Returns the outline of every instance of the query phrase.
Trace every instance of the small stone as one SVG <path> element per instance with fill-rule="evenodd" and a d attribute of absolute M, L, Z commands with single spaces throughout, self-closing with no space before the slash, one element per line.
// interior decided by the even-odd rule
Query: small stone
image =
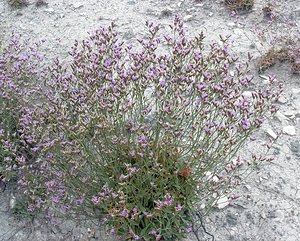
<path fill-rule="evenodd" d="M 74 3 L 73 6 L 75 9 L 79 9 L 79 8 L 83 7 L 83 4 L 79 2 L 78 3 Z"/>
<path fill-rule="evenodd" d="M 278 102 L 282 104 L 284 104 L 288 102 L 286 98 L 284 96 L 280 96 L 278 99 Z"/>
<path fill-rule="evenodd" d="M 9 204 L 10 209 L 14 209 L 16 205 L 16 198 L 13 194 L 10 199 Z"/>
<path fill-rule="evenodd" d="M 183 2 L 180 2 L 176 5 L 179 7 L 181 7 L 182 3 Z"/>
<path fill-rule="evenodd" d="M 224 195 L 222 196 L 218 199 L 217 203 L 216 203 L 218 208 L 221 209 L 226 207 L 227 205 L 228 207 L 229 201 L 226 195 Z"/>
<path fill-rule="evenodd" d="M 265 84 L 269 84 L 270 82 L 270 77 L 268 76 L 263 75 L 259 75 L 259 77 L 263 79 L 263 83 Z"/>
<path fill-rule="evenodd" d="M 268 135 L 274 139 L 277 139 L 278 136 L 277 135 L 270 127 L 269 129 L 266 130 L 268 131 L 266 131 Z"/>
<path fill-rule="evenodd" d="M 54 9 L 52 8 L 48 8 L 44 10 L 46 13 L 50 14 L 54 13 Z"/>
<path fill-rule="evenodd" d="M 286 126 L 284 127 L 283 128 L 283 133 L 287 134 L 288 135 L 292 136 L 296 135 L 296 130 L 294 126 Z"/>
<path fill-rule="evenodd" d="M 200 209 L 205 209 L 206 205 L 204 203 L 200 205 Z"/>
<path fill-rule="evenodd" d="M 252 98 L 252 91 L 245 91 L 244 90 L 243 95 L 248 98 Z"/>
<path fill-rule="evenodd" d="M 193 17 L 193 15 L 187 15 L 182 19 L 186 22 L 191 21 Z"/>
<path fill-rule="evenodd" d="M 226 24 L 228 25 L 226 26 L 233 27 L 236 25 L 234 22 L 230 22 Z"/>
<path fill-rule="evenodd" d="M 219 182 L 219 178 L 217 176 L 213 176 L 212 181 L 216 183 Z"/>
<path fill-rule="evenodd" d="M 211 17 L 212 15 L 213 17 L 213 13 L 211 11 L 208 15 Z"/>
<path fill-rule="evenodd" d="M 235 74 L 234 71 L 230 70 L 232 71 L 229 71 L 230 76 L 233 77 L 234 77 Z"/>
<path fill-rule="evenodd" d="M 298 154 L 299 153 L 300 155 L 300 141 L 298 140 L 294 141 L 292 141 L 290 145 L 290 147 L 291 151 Z"/>
<path fill-rule="evenodd" d="M 296 114 L 298 113 L 295 112 L 290 110 L 286 110 L 285 112 L 284 110 L 284 115 L 290 118 L 290 119 L 294 119 Z"/>
<path fill-rule="evenodd" d="M 267 215 L 263 212 L 262 211 L 261 216 L 264 220 L 265 219 L 267 218 Z"/>
<path fill-rule="evenodd" d="M 192 8 L 185 10 L 189 13 L 194 11 L 196 9 L 194 7 Z"/>
<path fill-rule="evenodd" d="M 283 124 L 287 124 L 289 120 L 288 118 L 279 111 L 277 111 L 275 115 L 274 115 L 277 120 L 278 120 Z"/>
<path fill-rule="evenodd" d="M 195 5 L 197 7 L 203 7 L 204 5 L 204 3 L 200 3 Z"/>

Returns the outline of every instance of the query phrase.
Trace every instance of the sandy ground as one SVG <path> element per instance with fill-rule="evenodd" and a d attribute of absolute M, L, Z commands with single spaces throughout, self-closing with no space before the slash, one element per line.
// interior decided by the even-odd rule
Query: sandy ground
<path fill-rule="evenodd" d="M 257 27 L 263 27 L 267 24 L 263 17 L 262 9 L 268 1 L 262 0 L 257 0 L 254 8 L 250 13 L 240 14 L 236 17 L 230 16 L 230 11 L 225 7 L 223 2 L 218 0 L 213 1 L 209 0 L 196 1 L 188 0 L 175 1 L 167 0 L 112 0 L 108 1 L 100 0 L 73 1 L 69 0 L 48 0 L 48 4 L 39 7 L 35 6 L 35 1 L 30 1 L 29 6 L 19 9 L 10 8 L 6 0 L 0 0 L 0 39 L 7 42 L 12 30 L 36 40 L 45 38 L 46 42 L 42 50 L 49 60 L 59 57 L 67 59 L 67 52 L 75 39 L 83 39 L 91 31 L 115 21 L 123 39 L 130 42 L 144 33 L 144 23 L 146 19 L 158 21 L 167 26 L 177 13 L 184 18 L 189 34 L 193 35 L 203 30 L 208 40 L 217 39 L 219 34 L 231 34 L 234 40 L 233 47 L 234 52 L 242 57 L 249 51 L 253 54 L 256 64 L 261 53 L 267 49 L 268 39 L 263 43 L 267 46 L 261 46 L 256 35 L 250 31 Z M 285 131 L 271 150 L 275 157 L 273 162 L 260 164 L 252 174 L 239 189 L 238 193 L 243 196 L 238 201 L 238 206 L 213 211 L 205 220 L 206 230 L 213 235 L 215 241 L 240 241 L 244 240 L 263 241 L 300 241 L 300 76 L 291 73 L 289 63 L 278 63 L 263 75 L 275 74 L 278 79 L 286 80 L 286 87 L 281 100 L 280 113 L 266 121 L 262 129 L 257 135 L 259 142 L 264 143 L 268 140 L 268 131 L 272 130 L 276 132 Z M 91 223 L 78 223 L 74 221 L 65 221 L 57 227 L 45 224 L 43 218 L 27 219 L 19 219 L 12 215 L 9 206 L 14 190 L 13 189 L 0 193 L 0 240 L 83 240 L 116 240 L 114 236 L 108 234 Z M 292 31 L 299 33 L 300 17 L 300 0 L 283 0 L 276 1 L 278 14 L 292 22 Z M 284 26 L 279 24 L 273 34 L 284 33 Z M 257 83 L 263 80 L 256 71 L 255 63 L 253 67 Z M 200 232 L 203 240 L 213 240 L 211 236 Z M 249 149 L 259 148 L 249 142 Z M 196 238 L 192 236 L 186 240 L 192 241 Z M 285 130 L 290 125 L 291 132 Z"/>

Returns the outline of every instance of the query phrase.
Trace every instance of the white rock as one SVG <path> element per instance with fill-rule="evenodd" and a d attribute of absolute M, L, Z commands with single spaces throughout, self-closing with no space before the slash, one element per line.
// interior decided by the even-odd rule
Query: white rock
<path fill-rule="evenodd" d="M 230 76 L 234 77 L 235 74 L 234 71 L 230 70 L 232 71 L 229 71 Z"/>
<path fill-rule="evenodd" d="M 75 9 L 79 9 L 79 8 L 83 7 L 83 4 L 79 2 L 75 3 L 74 2 L 73 6 Z"/>
<path fill-rule="evenodd" d="M 296 114 L 297 114 L 297 112 L 290 110 L 288 110 L 284 112 L 284 115 L 290 118 L 290 119 L 294 119 Z"/>
<path fill-rule="evenodd" d="M 219 182 L 219 178 L 217 176 L 213 176 L 212 181 L 216 183 Z"/>
<path fill-rule="evenodd" d="M 190 21 L 193 17 L 193 15 L 187 15 L 182 19 L 187 22 L 188 21 Z"/>
<path fill-rule="evenodd" d="M 288 101 L 284 96 L 280 96 L 278 99 L 278 102 L 282 104 L 284 104 L 288 102 Z"/>
<path fill-rule="evenodd" d="M 226 26 L 233 27 L 236 25 L 234 22 L 230 22 L 226 24 L 228 25 Z"/>
<path fill-rule="evenodd" d="M 211 17 L 212 15 L 213 17 L 213 13 L 211 11 L 208 15 Z"/>
<path fill-rule="evenodd" d="M 229 202 L 229 201 L 226 195 L 221 196 L 218 200 L 217 203 L 216 202 L 218 208 L 221 209 L 227 206 L 228 206 Z"/>
<path fill-rule="evenodd" d="M 204 5 L 204 3 L 200 3 L 195 5 L 197 7 L 203 7 Z"/>
<path fill-rule="evenodd" d="M 285 134 L 293 136 L 296 135 L 296 130 L 294 126 L 286 126 L 284 127 L 283 128 L 283 133 L 285 133 Z"/>
<path fill-rule="evenodd" d="M 266 131 L 268 135 L 274 139 L 277 139 L 277 134 L 270 128 L 268 129 L 266 130 L 268 131 Z"/>
<path fill-rule="evenodd" d="M 279 111 L 278 112 L 277 111 L 275 115 L 274 115 L 277 120 L 278 120 L 283 124 L 287 124 L 289 120 L 288 118 Z"/>
<path fill-rule="evenodd" d="M 9 204 L 10 209 L 14 209 L 16 205 L 16 198 L 13 194 L 10 199 Z"/>
<path fill-rule="evenodd" d="M 259 77 L 263 79 L 263 83 L 265 84 L 269 84 L 270 82 L 270 77 L 268 76 L 263 75 L 259 75 Z"/>
<path fill-rule="evenodd" d="M 188 13 L 194 11 L 195 10 L 194 6 L 193 8 L 187 9 L 187 11 Z"/>
<path fill-rule="evenodd" d="M 44 10 L 45 12 L 49 14 L 54 13 L 54 9 L 52 8 L 48 8 Z"/>
<path fill-rule="evenodd" d="M 244 90 L 243 95 L 248 98 L 252 98 L 252 91 L 245 91 Z"/>

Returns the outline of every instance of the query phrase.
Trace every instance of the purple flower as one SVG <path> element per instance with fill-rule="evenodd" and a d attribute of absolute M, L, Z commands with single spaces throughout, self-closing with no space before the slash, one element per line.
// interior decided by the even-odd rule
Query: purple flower
<path fill-rule="evenodd" d="M 92 199 L 93 204 L 96 205 L 100 203 L 100 201 L 98 197 L 94 196 Z"/>
<path fill-rule="evenodd" d="M 77 201 L 76 199 L 76 203 L 79 205 L 81 205 L 83 202 L 83 198 L 81 196 Z"/>
<path fill-rule="evenodd" d="M 164 202 L 160 201 L 156 202 L 157 206 L 156 204 L 156 209 L 161 210 L 163 208 L 164 204 Z"/>
<path fill-rule="evenodd" d="M 250 124 L 249 120 L 244 119 L 242 120 L 241 121 L 241 125 L 244 130 L 246 130 L 250 129 Z"/>
<path fill-rule="evenodd" d="M 52 201 L 55 203 L 59 203 L 60 200 L 59 197 L 55 196 L 53 198 L 52 196 Z"/>
<path fill-rule="evenodd" d="M 135 151 L 133 150 L 131 151 L 130 152 L 130 156 L 133 157 L 135 156 Z"/>
<path fill-rule="evenodd" d="M 124 208 L 120 214 L 121 217 L 123 217 L 127 218 L 129 215 L 129 210 L 125 208 Z"/>
<path fill-rule="evenodd" d="M 160 81 L 160 85 L 163 87 L 167 87 L 165 86 L 167 85 L 165 80 L 164 79 Z"/>
<path fill-rule="evenodd" d="M 179 204 L 175 207 L 175 211 L 178 212 L 182 210 L 184 206 L 183 206 Z"/>

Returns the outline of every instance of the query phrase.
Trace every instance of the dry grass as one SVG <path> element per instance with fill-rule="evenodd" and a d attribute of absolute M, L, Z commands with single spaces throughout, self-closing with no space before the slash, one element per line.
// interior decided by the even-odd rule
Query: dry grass
<path fill-rule="evenodd" d="M 259 62 L 258 67 L 259 67 L 259 71 L 264 71 L 273 66 L 278 62 L 282 62 L 287 61 L 291 64 L 291 67 L 292 73 L 296 74 L 300 74 L 300 63 L 299 59 L 300 57 L 298 52 L 297 51 L 297 45 L 294 43 L 293 45 L 289 45 L 279 48 L 276 49 L 274 46 L 271 48 L 269 50 L 265 55 L 263 55 Z"/>
<path fill-rule="evenodd" d="M 28 4 L 29 4 L 27 0 L 9 0 L 7 1 L 10 6 L 15 7 L 21 7 L 28 6 Z"/>
<path fill-rule="evenodd" d="M 231 10 L 235 11 L 240 10 L 251 10 L 254 5 L 254 0 L 225 0 L 225 3 L 227 7 Z"/>

